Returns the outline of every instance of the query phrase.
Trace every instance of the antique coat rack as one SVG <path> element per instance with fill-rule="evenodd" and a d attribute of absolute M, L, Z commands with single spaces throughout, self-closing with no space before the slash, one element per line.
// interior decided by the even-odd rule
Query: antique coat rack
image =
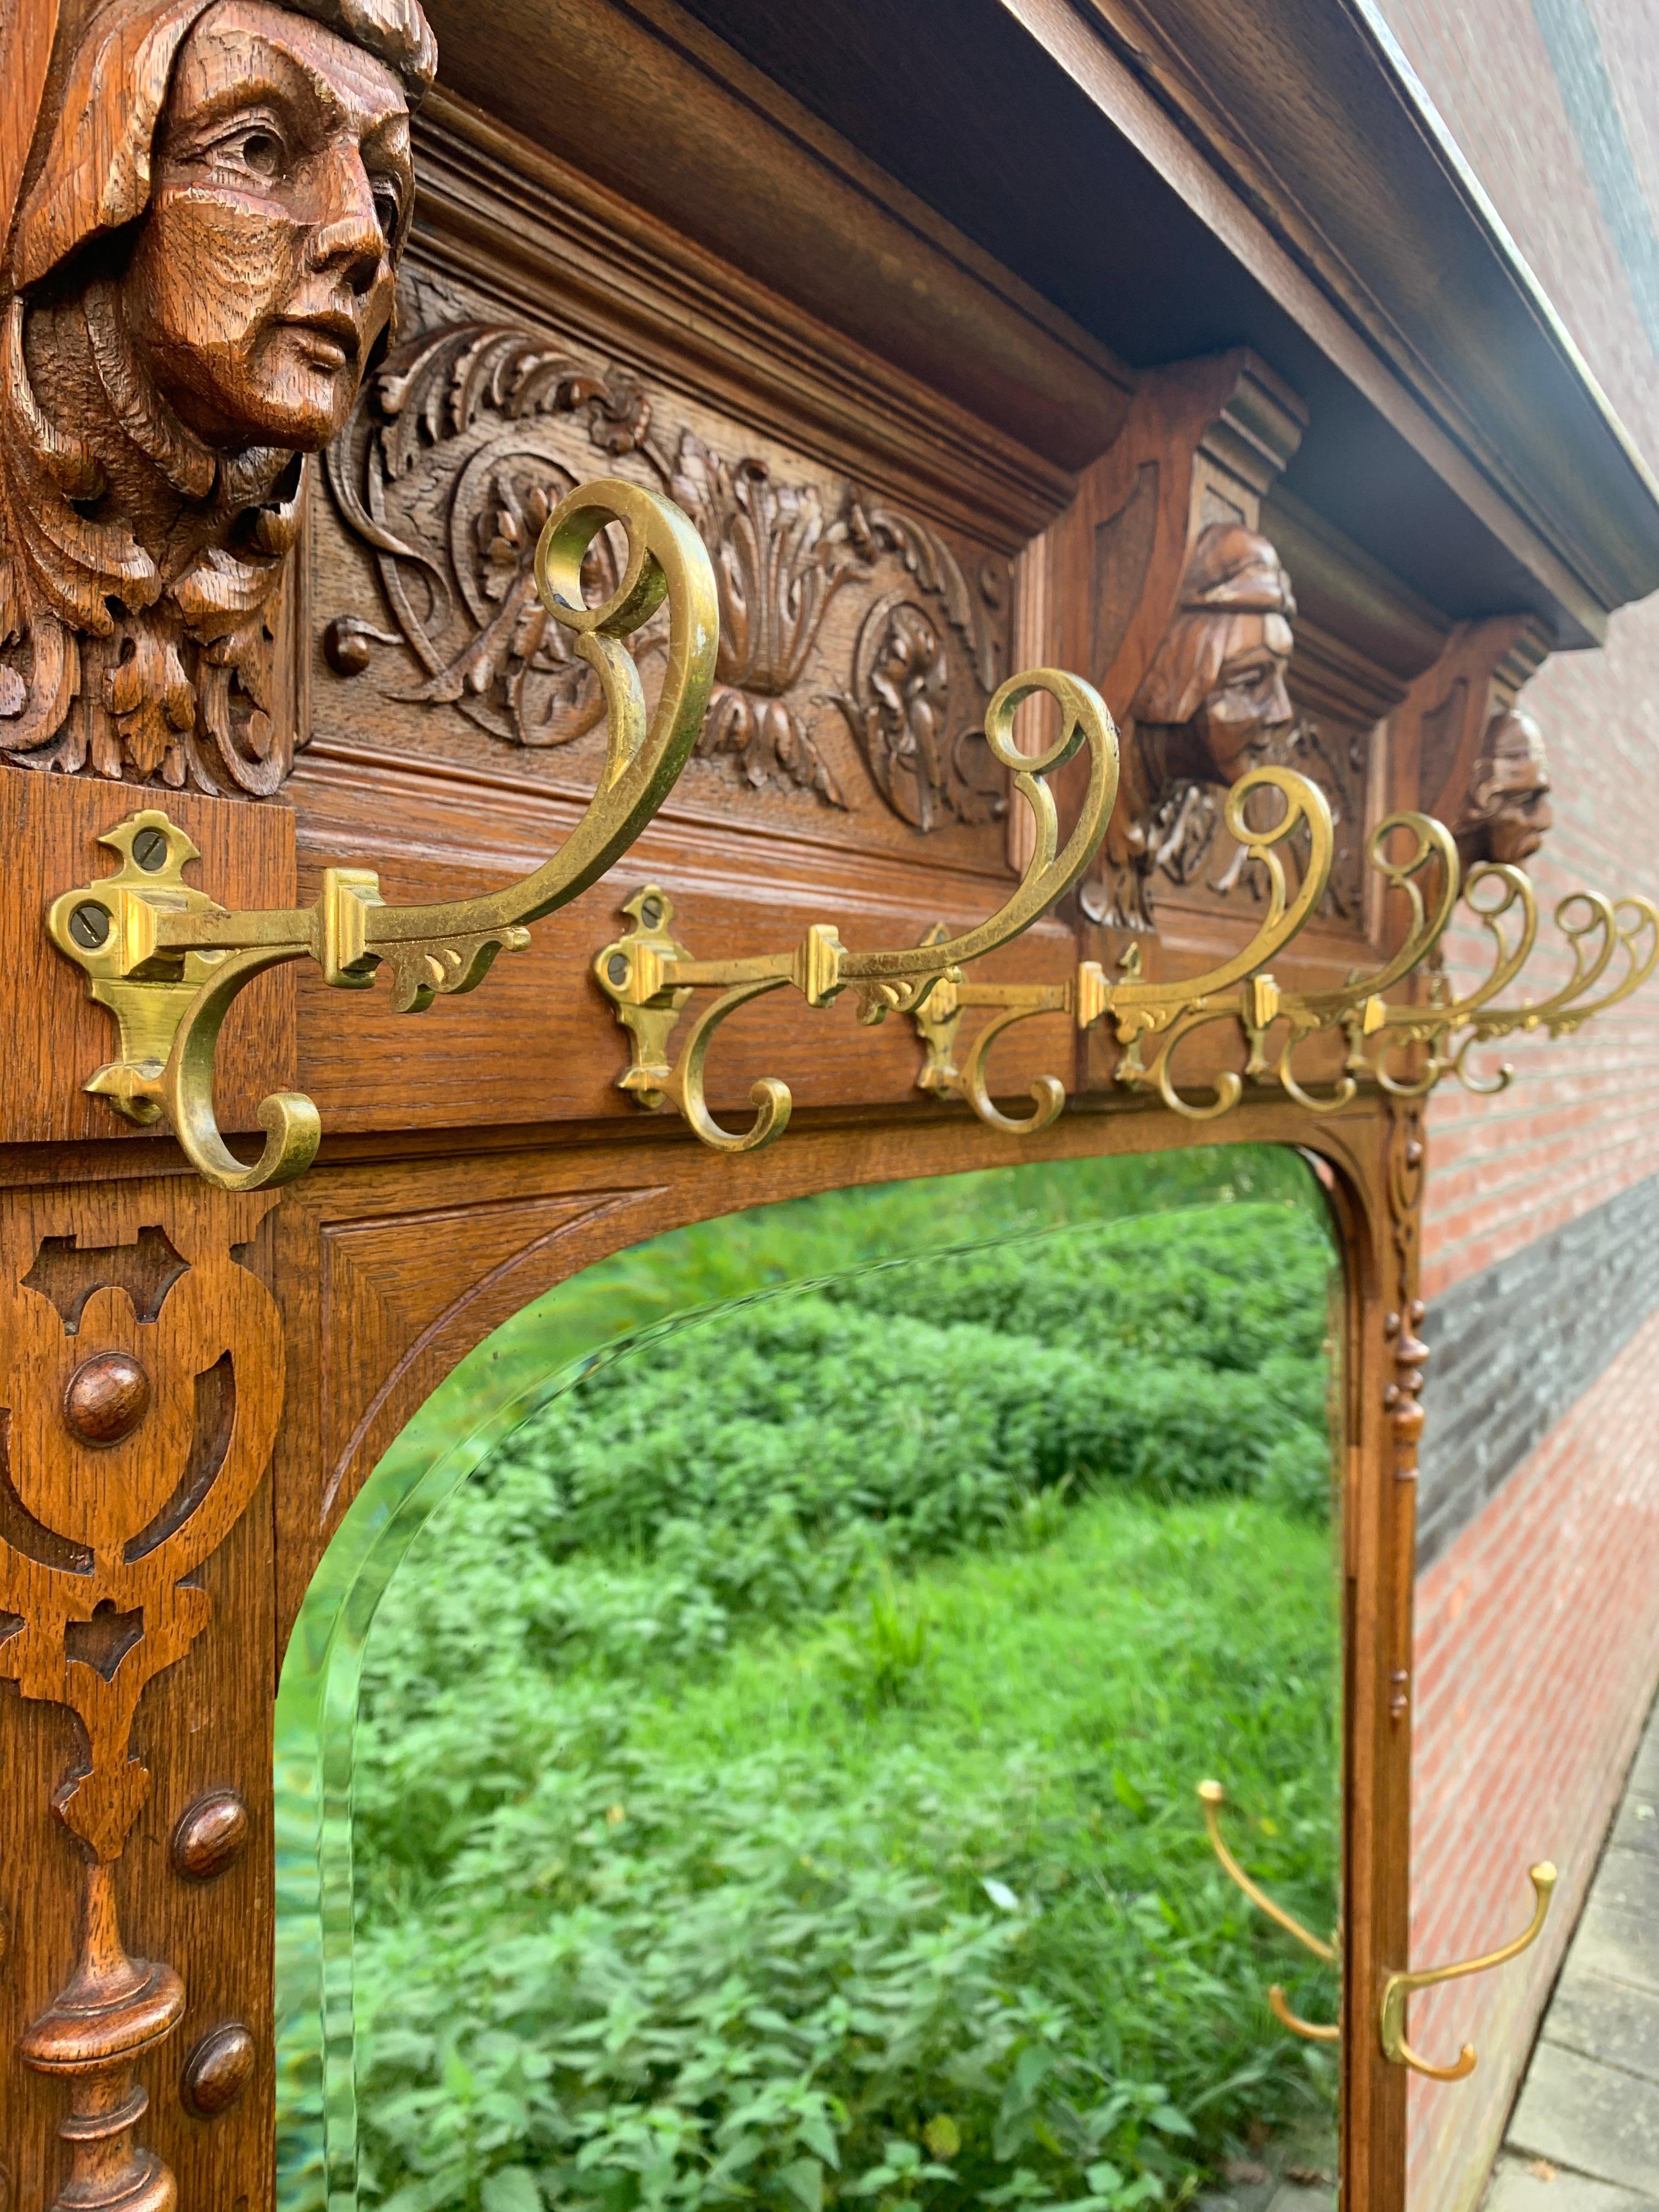
<path fill-rule="evenodd" d="M 1135 23 L 1170 66 L 1150 94 L 1103 33 L 1062 65 L 1038 9 L 975 0 L 971 37 L 928 56 L 949 128 L 893 137 L 891 23 L 857 0 L 781 28 L 765 8 L 556 3 L 530 22 L 501 0 L 434 35 L 415 0 L 25 0 L 0 26 L 0 805 L 6 817 L 0 1647 L 4 1759 L 0 2160 L 12 2205 L 101 2212 L 274 2206 L 270 1714 L 283 1649 L 321 1557 L 386 1448 L 457 1359 L 547 1285 L 671 1225 L 835 1184 L 1231 1138 L 1299 1145 L 1327 1163 L 1346 1265 L 1345 2009 L 1341 2033 L 1346 2203 L 1399 2212 L 1406 2071 L 1450 2073 L 1408 2042 L 1406 1997 L 1434 1977 L 1407 1955 L 1411 1640 L 1425 1101 L 1440 1079 L 1503 1084 L 1474 1054 L 1516 1031 L 1565 1035 L 1636 990 L 1659 959 L 1653 906 L 1572 893 L 1529 998 L 1547 769 L 1516 694 L 1548 649 L 1590 642 L 1610 608 L 1659 583 L 1659 507 L 1502 262 L 1396 131 L 1387 60 L 1347 17 L 1285 26 L 1326 248 L 1292 265 L 1217 101 L 1254 117 L 1252 143 L 1289 159 L 1253 57 L 1198 0 Z M 1407 273 L 1365 262 L 1369 323 L 1328 306 L 1367 252 L 1335 189 L 1356 149 L 1477 282 L 1449 289 L 1516 375 L 1468 387 L 1469 335 L 1417 327 Z M 1036 183 L 1008 201 L 994 246 L 963 149 L 995 113 L 1006 158 L 1054 189 L 1067 162 L 1121 199 L 1112 235 L 1162 239 L 1157 271 L 1054 266 Z M 1189 302 L 1234 271 L 1233 345 L 1187 341 Z M 1322 82 L 1364 86 L 1340 150 L 1323 146 Z M 1466 982 L 1459 902 L 1489 960 Z M 1406 488 L 1368 507 L 1361 459 Z"/>

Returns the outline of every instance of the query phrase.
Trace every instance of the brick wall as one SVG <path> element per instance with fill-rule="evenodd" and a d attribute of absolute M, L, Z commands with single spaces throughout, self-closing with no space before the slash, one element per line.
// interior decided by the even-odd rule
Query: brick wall
<path fill-rule="evenodd" d="M 1519 1038 L 1488 1058 L 1512 1060 L 1516 1077 L 1500 1097 L 1480 1099 L 1443 1087 L 1431 1109 L 1424 1279 L 1433 1352 L 1425 1390 L 1413 1881 L 1414 1962 L 1432 1963 L 1486 1948 L 1525 1923 L 1529 1863 L 1553 1855 L 1563 1871 L 1550 1943 L 1534 1958 L 1419 2002 L 1413 2015 L 1418 2046 L 1446 2058 L 1467 2039 L 1482 2053 L 1477 2075 L 1459 2085 L 1412 2084 L 1410 2212 L 1469 2212 L 1478 2203 L 1547 1998 L 1552 1973 L 1594 1864 L 1659 1672 L 1659 995 L 1658 978 L 1639 996 L 1570 1039 Z M 1618 616 L 1606 650 L 1553 659 L 1525 694 L 1550 745 L 1558 825 L 1530 871 L 1546 910 L 1577 884 L 1659 896 L 1659 603 Z M 1467 931 L 1452 954 L 1455 967 L 1477 950 Z"/>
<path fill-rule="evenodd" d="M 1536 1950 L 1508 1968 L 1413 1999 L 1410 2034 L 1416 2048 L 1443 2063 L 1468 2039 L 1482 2056 L 1474 2076 L 1459 2084 L 1413 2083 L 1411 2203 L 1446 2212 L 1477 2203 L 1533 2032 L 1593 1866 L 1659 1670 L 1659 1316 L 1656 1314 L 1419 1581 L 1413 1957 L 1425 1963 L 1468 1956 L 1507 1940 L 1525 1924 L 1532 1903 L 1526 1868 L 1553 1856 L 1562 1873 L 1552 1921 Z"/>
<path fill-rule="evenodd" d="M 1522 1037 L 1483 1056 L 1489 1066 L 1507 1057 L 1517 1071 L 1510 1089 L 1498 1098 L 1471 1098 L 1453 1084 L 1437 1091 L 1432 1106 L 1424 1285 L 1428 1300 L 1659 1169 L 1659 983 L 1570 1038 Z M 1528 870 L 1540 891 L 1540 945 L 1526 978 L 1532 993 L 1566 967 L 1549 956 L 1554 902 L 1578 886 L 1659 896 L 1659 599 L 1617 615 L 1604 650 L 1556 656 L 1526 689 L 1522 702 L 1541 725 L 1549 747 L 1556 825 Z M 1462 927 L 1449 950 L 1454 969 L 1471 977 L 1479 969 L 1479 933 Z"/>
<path fill-rule="evenodd" d="M 1436 1963 L 1491 1947 L 1525 1924 L 1529 1862 L 1552 1855 L 1563 1875 L 1547 1941 L 1523 1962 L 1415 2001 L 1411 2026 L 1418 2048 L 1445 2060 L 1468 2039 L 1482 2056 L 1468 2081 L 1412 2084 L 1411 2212 L 1465 2212 L 1478 2203 L 1556 1966 L 1590 1874 L 1659 1670 L 1659 980 L 1639 1000 L 1571 1040 L 1516 1040 L 1515 1085 L 1497 1099 L 1437 1093 L 1431 1113 L 1424 1280 L 1434 1352 L 1426 1387 L 1414 1776 L 1413 1960 Z M 1381 0 L 1392 32 L 1632 438 L 1659 464 L 1659 16 L 1650 0 Z M 1577 884 L 1659 894 L 1659 601 L 1616 617 L 1605 651 L 1557 657 L 1526 692 L 1551 749 L 1558 824 L 1532 872 L 1551 902 Z"/>

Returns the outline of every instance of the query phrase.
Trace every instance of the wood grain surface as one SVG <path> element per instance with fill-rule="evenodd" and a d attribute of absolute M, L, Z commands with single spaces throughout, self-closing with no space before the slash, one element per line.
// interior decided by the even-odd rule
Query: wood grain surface
<path fill-rule="evenodd" d="M 746 1112 L 750 1084 L 776 1076 L 798 1111 L 775 1148 L 742 1159 L 705 1151 L 673 1115 L 642 1113 L 617 1084 L 627 1041 L 588 972 L 619 908 L 653 879 L 675 902 L 675 932 L 697 957 L 777 951 L 832 922 L 849 946 L 903 945 L 991 913 L 1013 884 L 1022 823 L 973 749 L 986 698 L 1016 662 L 1060 664 L 1093 678 L 1125 721 L 1180 616 L 1206 529 L 1259 532 L 1299 613 L 1270 738 L 1316 777 L 1338 813 L 1340 861 L 1325 908 L 1274 969 L 1287 989 L 1341 982 L 1391 942 L 1401 917 L 1363 882 L 1365 830 L 1391 807 L 1461 803 L 1493 708 L 1511 704 L 1547 630 L 1587 635 L 1619 571 L 1639 565 L 1622 507 L 1602 544 L 1571 489 L 1566 520 L 1525 510 L 1524 489 L 1488 434 L 1510 415 L 1486 365 L 1452 398 L 1427 396 L 1254 153 L 1219 146 L 1217 58 L 1242 41 L 1253 112 L 1282 141 L 1256 34 L 1182 0 L 1182 54 L 1135 0 L 1086 11 L 1011 0 L 1000 30 L 1069 76 L 1068 113 L 1115 125 L 1170 204 L 1200 205 L 1213 257 L 1234 252 L 1239 289 L 1194 282 L 1147 231 L 1139 289 L 1118 298 L 1095 249 L 1128 219 L 1100 192 L 1050 220 L 1044 252 L 1000 261 L 976 230 L 1011 210 L 986 134 L 954 147 L 934 110 L 972 60 L 888 86 L 874 129 L 897 100 L 917 143 L 890 172 L 675 0 L 505 0 L 436 15 L 453 58 L 412 131 L 422 198 L 408 206 L 400 132 L 430 66 L 424 22 L 403 0 L 354 9 L 354 48 L 323 2 L 226 1 L 198 40 L 191 8 L 76 9 L 58 37 L 39 131 L 25 75 L 0 85 L 0 199 L 15 185 L 33 210 L 0 419 L 12 595 L 32 483 L 54 488 L 79 530 L 70 433 L 108 473 L 112 518 L 156 568 L 156 592 L 88 586 L 74 603 L 26 578 L 22 615 L 0 592 L 0 750 L 67 744 L 65 775 L 0 765 L 0 2168 L 19 2209 L 46 2206 L 69 2169 L 63 2080 L 22 2062 L 82 1954 L 84 1907 L 111 1909 L 132 1957 L 178 1974 L 183 2015 L 137 2055 L 149 2108 L 122 2131 L 175 2176 L 180 2212 L 274 2212 L 272 1709 L 282 1655 L 307 1587 L 351 1502 L 434 1387 L 503 1319 L 608 1255 L 683 1224 L 817 1190 L 1069 1158 L 1246 1142 L 1296 1146 L 1316 1158 L 1344 1263 L 1344 2200 L 1350 2212 L 1403 2212 L 1405 2078 L 1381 2059 L 1372 2025 L 1382 1977 L 1407 1960 L 1420 1126 L 1367 1090 L 1325 1117 L 1254 1090 L 1218 1122 L 1185 1121 L 1115 1084 L 1116 1048 L 1063 1016 L 1022 1024 L 996 1060 L 997 1089 L 1058 1073 L 1073 1093 L 1042 1136 L 1016 1140 L 921 1091 L 908 1022 L 807 1008 L 793 992 L 762 1000 L 723 1030 L 711 1064 L 717 1113 Z M 116 1049 L 115 1025 L 42 928 L 46 905 L 107 870 L 99 835 L 143 804 L 164 806 L 202 848 L 193 880 L 227 907 L 289 907 L 332 864 L 374 868 L 393 901 L 450 898 L 501 884 L 552 851 L 579 818 L 599 772 L 603 740 L 581 666 L 542 617 L 528 587 L 542 516 L 585 475 L 617 473 L 668 492 L 693 515 L 720 576 L 724 641 L 707 740 L 624 865 L 502 957 L 474 994 L 400 1017 L 385 991 L 326 990 L 308 962 L 260 978 L 237 1004 L 218 1056 L 225 1128 L 246 1131 L 259 1100 L 297 1087 L 325 1125 L 319 1164 L 280 1203 L 220 1200 L 82 1085 Z M 301 64 L 336 93 L 311 157 L 328 172 L 315 207 L 274 172 L 243 198 L 335 239 L 334 279 L 273 380 L 250 327 L 222 331 L 227 259 L 275 314 L 305 272 L 241 210 L 194 260 L 167 225 L 190 104 L 217 70 Z M 1215 830 L 1224 779 L 1189 758 L 1180 790 L 1140 788 L 1146 819 L 1172 805 L 1191 834 L 1152 885 L 1150 928 L 1120 927 L 1085 893 L 984 964 L 977 980 L 1060 981 L 1082 957 L 1194 976 L 1242 945 L 1260 912 Z M 87 228 L 82 112 L 155 155 L 159 217 L 146 183 Z M 252 627 L 214 638 L 177 597 L 213 555 L 263 563 L 242 610 Z M 173 1516 L 211 1534 L 187 1576 L 130 1585 L 129 1523 Z M 1195 1094 L 1239 1067 L 1243 1043 L 1219 1027 L 1185 1047 L 1178 1077 Z M 40 1620 L 64 1646 L 55 1701 L 21 1662 Z M 106 1572 L 120 1607 L 58 1606 L 49 1595 Z M 1312 1044 L 1301 1072 L 1317 1085 L 1340 1071 L 1341 1039 Z M 937 174 L 975 225 L 948 220 L 914 185 Z M 1244 330 L 1294 334 L 1273 362 L 1229 341 Z M 1364 228 L 1321 152 L 1346 238 Z M 1379 453 L 1411 465 L 1366 506 Z M 1144 40 L 1143 83 L 1110 41 Z"/>

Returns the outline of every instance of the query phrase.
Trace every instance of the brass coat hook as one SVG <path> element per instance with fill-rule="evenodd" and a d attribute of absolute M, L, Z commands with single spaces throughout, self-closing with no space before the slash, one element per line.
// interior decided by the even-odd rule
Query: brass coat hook
<path fill-rule="evenodd" d="M 247 1190 L 291 1181 L 311 1164 L 320 1139 L 320 1120 L 311 1100 L 297 1093 L 273 1093 L 258 1109 L 266 1140 L 258 1161 L 246 1166 L 226 1146 L 216 1121 L 212 1085 L 217 1036 L 238 993 L 264 969 L 308 957 L 335 988 L 370 988 L 378 967 L 388 969 L 397 1012 L 422 1012 L 436 995 L 475 988 L 497 954 L 526 945 L 527 927 L 584 891 L 623 854 L 664 801 L 695 745 L 708 702 L 718 641 L 718 600 L 710 559 L 686 515 L 664 497 L 613 477 L 581 486 L 562 500 L 545 524 L 536 553 L 537 588 L 550 617 L 574 634 L 574 651 L 598 673 L 607 708 L 607 751 L 599 785 L 582 818 L 556 854 L 518 883 L 487 896 L 433 905 L 387 905 L 373 870 L 330 867 L 315 904 L 298 910 L 227 911 L 183 877 L 199 854 L 191 840 L 159 809 L 141 811 L 100 839 L 121 856 L 116 872 L 57 898 L 46 916 L 52 940 L 88 975 L 89 994 L 117 1016 L 122 1051 L 87 1084 L 130 1119 L 147 1125 L 166 1116 L 197 1172 L 222 1189 Z M 659 702 L 648 722 L 636 665 L 623 641 L 667 599 L 670 635 Z M 580 574 L 588 547 L 614 522 L 625 530 L 629 555 L 616 589 L 598 606 L 586 605 Z"/>
<path fill-rule="evenodd" d="M 1322 793 L 1295 772 L 1267 766 L 1249 773 L 1229 793 L 1225 819 L 1245 861 L 1266 871 L 1269 901 L 1261 928 L 1234 959 L 1195 977 L 1144 981 L 1133 942 L 1118 981 L 1097 962 L 1082 962 L 1069 978 L 1050 984 L 946 983 L 915 1015 L 926 1055 L 917 1087 L 964 1098 L 984 1122 L 1010 1134 L 1032 1134 L 1048 1126 L 1064 1107 L 1065 1086 L 1050 1075 L 1033 1085 L 1034 1113 L 1007 1116 L 993 1102 L 984 1071 L 990 1049 L 1013 1024 L 1040 1013 L 1071 1013 L 1079 1032 L 1110 1015 L 1121 1050 L 1114 1079 L 1131 1088 L 1154 1087 L 1165 1106 L 1189 1119 L 1208 1120 L 1231 1109 L 1248 1085 L 1277 1087 L 1304 1110 L 1320 1116 L 1342 1110 L 1364 1079 L 1399 1097 L 1423 1097 L 1449 1073 L 1478 1094 L 1504 1090 L 1514 1073 L 1507 1065 L 1485 1078 L 1468 1065 L 1473 1049 L 1517 1031 L 1570 1035 L 1636 991 L 1659 965 L 1659 908 L 1647 899 L 1574 891 L 1558 903 L 1554 918 L 1571 963 L 1567 980 L 1542 1000 L 1504 1003 L 1501 995 L 1524 970 L 1539 939 L 1536 890 L 1521 869 L 1508 864 L 1483 864 L 1463 880 L 1455 840 L 1444 824 L 1419 811 L 1396 812 L 1376 825 L 1368 839 L 1369 860 L 1407 910 L 1400 946 L 1381 964 L 1334 988 L 1303 993 L 1283 989 L 1267 965 L 1316 912 L 1328 878 L 1334 836 Z M 1243 1073 L 1221 1073 L 1208 1098 L 1185 1097 L 1174 1082 L 1171 1058 L 1184 1038 L 1215 1023 L 1237 1024 L 1248 1051 Z M 1491 942 L 1490 968 L 1477 987 L 1455 998 L 1437 963 L 1440 945 L 1462 900 Z M 1308 1090 L 1295 1069 L 1296 1055 L 1310 1036 L 1336 1030 L 1346 1037 L 1342 1075 L 1323 1096 Z M 1305 824 L 1307 849 L 1297 895 L 1291 898 L 1278 846 Z M 1271 786 L 1285 799 L 1283 815 L 1265 832 L 1248 825 L 1249 796 Z M 957 1064 L 957 1031 L 963 1011 L 984 1008 L 989 1015 Z M 1428 993 L 1400 1001 L 1384 996 L 1429 965 Z M 1392 1055 L 1415 1048 L 1416 1064 L 1400 1073 Z M 1402 833 L 1410 842 L 1403 857 L 1391 854 L 1390 842 Z M 1612 987 L 1596 991 L 1620 959 Z"/>
<path fill-rule="evenodd" d="M 1201 1803 L 1210 1842 L 1223 1869 L 1252 1903 L 1325 1964 L 1337 1964 L 1336 1947 L 1314 1935 L 1255 1883 L 1235 1858 L 1220 1831 L 1218 1814 L 1225 1800 L 1224 1786 L 1213 1779 L 1202 1779 L 1195 1787 Z M 1305 2021 L 1291 2011 L 1282 1986 L 1275 1983 L 1267 1992 L 1268 2006 L 1282 2026 L 1305 2040 L 1334 2044 L 1341 2041 L 1340 2026 Z"/>
<path fill-rule="evenodd" d="M 1476 2068 L 1478 2056 L 1474 2047 L 1465 2043 L 1456 2061 L 1447 2066 L 1438 2066 L 1415 2051 L 1406 2039 L 1407 2004 L 1410 1993 L 1499 1966 L 1522 1954 L 1537 1940 L 1545 1924 L 1559 1873 L 1553 1863 L 1543 1861 L 1528 1869 L 1535 1899 L 1534 1913 L 1527 1929 L 1516 1940 L 1480 1957 L 1434 1969 L 1390 1973 L 1384 1984 L 1378 2021 L 1383 2057 L 1436 2081 L 1450 2081 L 1467 2078 Z"/>
<path fill-rule="evenodd" d="M 1278 1006 L 1278 991 L 1265 965 L 1297 935 L 1319 907 L 1328 884 L 1334 848 L 1334 830 L 1324 793 L 1297 772 L 1270 764 L 1250 771 L 1229 793 L 1224 817 L 1247 860 L 1261 864 L 1267 879 L 1267 909 L 1260 926 L 1243 950 L 1212 969 L 1182 979 L 1152 981 L 1142 978 L 1136 946 L 1124 959 L 1121 980 L 1113 980 L 1097 961 L 1081 962 L 1071 977 L 1054 984 L 946 983 L 915 1016 L 927 1055 L 917 1087 L 964 1097 L 984 1123 L 1009 1134 L 1032 1135 L 1050 1125 L 1064 1106 L 1065 1085 L 1051 1075 L 1033 1085 L 1034 1113 L 1022 1119 L 1004 1115 L 992 1099 L 985 1070 L 989 1049 L 1012 1024 L 1042 1013 L 1069 1012 L 1080 1033 L 1109 1015 L 1122 1050 L 1116 1079 L 1129 1087 L 1155 1089 L 1166 1107 L 1188 1119 L 1212 1119 L 1237 1103 L 1243 1087 L 1239 1075 L 1224 1073 L 1209 1098 L 1194 1101 L 1183 1096 L 1175 1083 L 1171 1063 L 1177 1046 L 1196 1029 L 1218 1021 L 1249 1021 L 1256 1010 Z M 1264 830 L 1248 825 L 1249 801 L 1257 792 L 1275 789 L 1285 803 L 1278 821 Z M 957 1067 L 952 1056 L 959 1013 L 971 1007 L 992 1011 Z M 1279 848 L 1304 826 L 1309 836 L 1306 860 L 1292 893 Z M 924 942 L 937 942 L 942 924 Z"/>
<path fill-rule="evenodd" d="M 1014 891 L 991 918 L 956 936 L 938 929 L 915 947 L 861 952 L 844 945 L 835 924 L 813 924 L 798 945 L 785 951 L 723 960 L 698 960 L 667 931 L 673 903 L 659 885 L 646 885 L 623 908 L 635 927 L 596 954 L 592 974 L 632 1039 L 630 1061 L 617 1084 L 650 1110 L 676 1109 L 709 1147 L 732 1153 L 752 1152 L 783 1133 L 792 1109 L 788 1088 L 775 1078 L 762 1078 L 750 1090 L 756 1118 L 744 1131 L 726 1130 L 710 1115 L 705 1095 L 705 1060 L 714 1034 L 730 1014 L 751 1000 L 789 984 L 813 1007 L 825 1006 L 848 987 L 857 989 L 860 1022 L 878 1024 L 891 1011 L 922 1017 L 941 993 L 960 992 L 962 969 L 1012 939 L 1040 917 L 1083 874 L 1105 832 L 1118 786 L 1116 730 L 1103 702 L 1090 685 L 1062 672 L 1035 669 L 1007 679 L 988 703 L 984 726 L 988 745 L 1032 811 L 1036 830 L 1032 854 Z M 1012 721 L 1018 705 L 1040 691 L 1048 694 L 1060 708 L 1061 736 L 1038 757 L 1022 754 L 1012 740 Z M 1062 847 L 1048 775 L 1086 748 L 1088 783 L 1074 823 Z M 699 988 L 720 994 L 697 1018 L 677 1056 L 671 1058 L 672 1035 L 687 998 Z M 1054 1111 L 1063 1103 L 1063 1086 L 1055 1085 Z"/>

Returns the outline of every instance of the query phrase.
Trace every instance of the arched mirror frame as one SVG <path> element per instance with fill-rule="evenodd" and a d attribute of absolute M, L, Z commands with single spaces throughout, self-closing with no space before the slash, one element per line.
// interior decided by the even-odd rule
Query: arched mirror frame
<path fill-rule="evenodd" d="M 526 1387 L 522 1367 L 491 1378 L 489 1335 L 544 1291 L 671 1231 L 745 1207 L 824 1190 L 1072 1158 L 1148 1155 L 1218 1142 L 1291 1145 L 1318 1164 L 1345 1273 L 1340 1615 L 1343 1680 L 1342 2201 L 1368 2212 L 1396 2212 L 1405 2198 L 1405 2072 L 1382 2057 L 1376 2012 L 1386 1973 L 1407 1963 L 1411 1598 L 1418 1381 L 1413 1326 L 1423 1137 L 1419 1110 L 1370 1095 L 1319 1123 L 1273 1104 L 1246 1107 L 1219 1125 L 1186 1125 L 1165 1112 L 1079 1107 L 1040 1139 L 1007 1140 L 938 1111 L 904 1120 L 826 1117 L 771 1153 L 735 1167 L 651 1129 L 635 1143 L 499 1156 L 469 1169 L 470 1203 L 445 1208 L 441 1166 L 319 1170 L 283 1206 L 281 1231 L 293 1256 L 321 1248 L 322 1299 L 292 1317 L 303 1328 L 324 1317 L 332 1343 L 373 1340 L 375 1292 L 369 1272 L 336 1257 L 410 1231 L 426 1236 L 434 1265 L 444 1266 L 447 1223 L 461 1231 L 480 1210 L 519 1226 L 511 1252 L 465 1282 L 423 1326 L 404 1334 L 378 1376 L 356 1368 L 345 1452 L 334 1454 L 325 1516 L 315 1514 L 320 1454 L 307 1462 L 303 1420 L 289 1423 L 277 1449 L 279 1647 L 289 1655 L 278 1761 L 324 1778 L 316 1835 L 327 1911 L 349 1911 L 349 1761 L 362 1644 L 388 1577 L 429 1513 L 584 1356 L 641 1323 L 637 1296 L 598 1310 L 547 1374 Z M 469 1376 L 477 1425 L 400 1455 L 393 1443 L 432 1389 L 477 1346 Z M 322 1994 L 335 2096 L 349 2094 L 349 1992 L 337 1983 Z"/>

